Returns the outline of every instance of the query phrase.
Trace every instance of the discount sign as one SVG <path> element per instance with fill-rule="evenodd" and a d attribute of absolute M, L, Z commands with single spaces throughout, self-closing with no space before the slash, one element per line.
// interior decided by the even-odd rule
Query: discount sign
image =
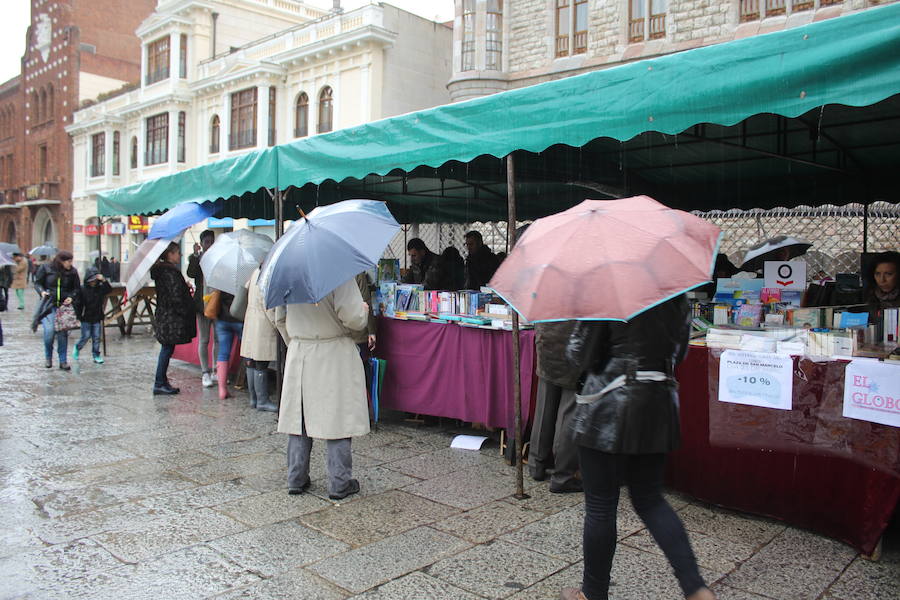
<path fill-rule="evenodd" d="M 792 410 L 792 392 L 793 380 L 792 373 L 793 361 L 791 357 L 768 353 L 727 350 L 721 354 L 719 373 L 719 401 L 785 410 Z"/>

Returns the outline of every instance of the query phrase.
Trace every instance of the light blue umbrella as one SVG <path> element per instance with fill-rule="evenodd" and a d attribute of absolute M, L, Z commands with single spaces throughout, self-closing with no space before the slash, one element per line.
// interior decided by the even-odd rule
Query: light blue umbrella
<path fill-rule="evenodd" d="M 219 203 L 209 201 L 201 203 L 185 202 L 172 208 L 155 220 L 149 232 L 148 239 L 174 238 L 179 236 L 189 227 L 213 215 L 220 207 Z"/>
<path fill-rule="evenodd" d="M 309 215 L 294 223 L 282 237 L 276 242 L 262 266 L 259 283 L 267 308 L 293 303 L 316 303 L 332 291 L 358 274 L 376 265 L 399 226 L 383 202 L 370 200 L 347 200 L 334 204 L 314 209 Z"/>

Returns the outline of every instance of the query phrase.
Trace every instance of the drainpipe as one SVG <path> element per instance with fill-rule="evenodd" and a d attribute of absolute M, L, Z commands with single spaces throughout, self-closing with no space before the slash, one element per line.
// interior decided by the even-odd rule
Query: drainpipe
<path fill-rule="evenodd" d="M 217 21 L 219 14 L 215 12 L 211 12 L 212 21 L 212 25 L 211 48 L 211 57 L 214 57 L 216 54 L 217 38 Z"/>

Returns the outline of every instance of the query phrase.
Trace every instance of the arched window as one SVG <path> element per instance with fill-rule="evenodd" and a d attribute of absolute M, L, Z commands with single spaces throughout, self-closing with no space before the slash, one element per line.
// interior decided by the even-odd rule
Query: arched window
<path fill-rule="evenodd" d="M 120 131 L 113 131 L 112 154 L 112 172 L 113 176 L 118 176 L 120 173 Z"/>
<path fill-rule="evenodd" d="M 177 152 L 176 154 L 177 162 L 184 163 L 186 159 L 186 114 L 183 110 L 178 113 L 177 146 Z"/>
<path fill-rule="evenodd" d="M 46 89 L 41 89 L 40 96 L 39 122 L 43 122 L 47 121 L 47 114 L 48 116 L 47 107 L 47 94 Z"/>
<path fill-rule="evenodd" d="M 333 95 L 332 88 L 326 86 L 321 91 L 319 95 L 318 133 L 323 133 L 332 131 L 333 127 Z"/>
<path fill-rule="evenodd" d="M 136 169 L 138 165 L 138 141 L 136 136 L 131 137 L 130 169 Z"/>
<path fill-rule="evenodd" d="M 210 139 L 209 154 L 215 154 L 220 152 L 220 120 L 218 115 L 214 115 L 211 120 L 210 133 Z"/>
<path fill-rule="evenodd" d="M 45 112 L 45 119 L 52 119 L 54 114 L 54 89 L 51 83 L 48 87 L 48 92 L 47 96 L 48 100 L 47 107 L 47 112 Z"/>
<path fill-rule="evenodd" d="M 39 123 L 39 96 L 36 90 L 31 95 L 30 112 L 31 110 L 31 125 L 34 126 Z"/>
<path fill-rule="evenodd" d="M 308 96 L 305 92 L 301 92 L 297 98 L 295 105 L 295 128 L 294 133 L 295 137 L 304 137 L 308 135 L 309 105 L 309 100 Z"/>

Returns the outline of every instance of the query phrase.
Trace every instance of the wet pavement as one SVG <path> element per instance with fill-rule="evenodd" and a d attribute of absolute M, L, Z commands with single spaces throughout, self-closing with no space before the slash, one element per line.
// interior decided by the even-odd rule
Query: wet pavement
<path fill-rule="evenodd" d="M 419 600 L 502 598 L 529 600 L 558 598 L 559 588 L 580 583 L 583 494 L 550 495 L 545 485 L 525 480 L 529 500 L 513 499 L 514 473 L 499 456 L 496 444 L 479 452 L 451 450 L 452 425 L 421 427 L 395 418 L 353 443 L 355 473 L 362 492 L 338 503 L 328 499 L 324 479 L 324 447 L 315 445 L 310 493 L 290 497 L 285 490 L 285 437 L 275 433 L 275 415 L 250 410 L 245 391 L 220 402 L 214 388 L 201 388 L 198 368 L 173 360 L 170 377 L 183 393 L 173 397 L 155 397 L 150 393 L 158 346 L 145 331 L 122 341 L 110 328 L 107 364 L 94 365 L 86 348 L 72 372 L 44 368 L 41 337 L 28 330 L 29 312 L 0 313 L 7 343 L 0 351 L 0 598 L 269 599 L 273 598 Z M 880 561 L 865 560 L 845 544 L 771 520 L 724 510 L 675 494 L 668 496 L 687 526 L 704 575 L 722 600 L 900 597 L 900 550 L 890 537 Z M 679 598 L 675 578 L 650 536 L 623 497 L 620 507 L 611 599 Z"/>

